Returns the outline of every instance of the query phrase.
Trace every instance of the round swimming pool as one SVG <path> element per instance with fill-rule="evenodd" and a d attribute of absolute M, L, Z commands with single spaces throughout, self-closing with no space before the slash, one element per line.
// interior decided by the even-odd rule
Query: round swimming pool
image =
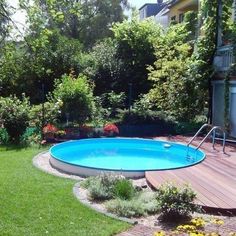
<path fill-rule="evenodd" d="M 204 152 L 195 149 L 195 148 L 180 144 L 169 142 L 145 139 L 123 138 L 99 138 L 97 139 L 84 139 L 82 140 L 65 142 L 54 146 L 50 149 L 50 162 L 52 166 L 62 171 L 72 174 L 83 176 L 88 176 L 97 175 L 103 172 L 117 172 L 127 177 L 134 178 L 143 177 L 146 170 L 147 171 L 176 169 L 194 165 L 202 161 L 205 157 Z"/>

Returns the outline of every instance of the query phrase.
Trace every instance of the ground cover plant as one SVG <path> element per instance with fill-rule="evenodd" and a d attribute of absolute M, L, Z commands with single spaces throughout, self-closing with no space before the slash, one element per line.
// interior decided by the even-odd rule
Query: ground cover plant
<path fill-rule="evenodd" d="M 171 183 L 167 183 L 160 186 L 156 192 L 147 189 L 143 190 L 134 186 L 131 180 L 126 179 L 122 176 L 104 173 L 95 177 L 90 177 L 81 182 L 81 186 L 88 190 L 88 197 L 93 201 L 99 201 L 104 204 L 107 210 L 119 216 L 129 217 L 127 218 L 145 216 L 158 213 L 160 215 L 160 219 L 165 220 L 177 220 L 188 217 L 195 211 L 200 210 L 194 203 L 197 194 L 188 186 L 180 188 Z"/>
<path fill-rule="evenodd" d="M 105 205 L 108 211 L 113 213 L 119 216 L 130 217 L 137 217 L 147 215 L 150 213 L 156 213 L 159 209 L 157 204 L 156 197 L 155 193 L 148 191 L 138 191 L 134 186 L 131 181 L 126 179 L 122 176 L 113 174 L 106 174 L 104 173 L 99 176 L 95 177 L 90 177 L 84 180 L 80 185 L 88 190 L 88 196 L 94 201 L 102 201 Z"/>
<path fill-rule="evenodd" d="M 104 216 L 95 212 L 80 204 L 72 194 L 72 188 L 76 181 L 59 178 L 42 172 L 36 169 L 32 164 L 32 157 L 42 150 L 34 147 L 29 148 L 11 147 L 0 146 L 0 200 L 1 204 L 0 217 L 0 235 L 7 235 L 18 236 L 25 235 L 75 235 L 86 236 L 99 235 L 103 236 L 114 235 L 129 228 L 128 224 Z"/>

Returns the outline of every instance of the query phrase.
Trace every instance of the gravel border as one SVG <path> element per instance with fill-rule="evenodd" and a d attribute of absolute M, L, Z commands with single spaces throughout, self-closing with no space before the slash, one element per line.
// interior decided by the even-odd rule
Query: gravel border
<path fill-rule="evenodd" d="M 37 168 L 46 173 L 59 177 L 76 180 L 81 180 L 85 179 L 79 176 L 73 175 L 72 175 L 59 171 L 59 170 L 52 167 L 49 160 L 50 159 L 50 155 L 49 151 L 44 151 L 35 156 L 32 161 L 33 165 Z"/>

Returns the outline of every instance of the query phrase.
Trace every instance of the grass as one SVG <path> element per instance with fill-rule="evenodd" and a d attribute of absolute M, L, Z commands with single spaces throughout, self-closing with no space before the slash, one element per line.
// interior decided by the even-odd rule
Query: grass
<path fill-rule="evenodd" d="M 84 206 L 73 196 L 72 189 L 75 181 L 60 178 L 42 172 L 33 167 L 32 162 L 32 157 L 42 150 L 35 148 L 10 148 L 0 146 L 0 235 L 28 235 L 69 235 L 90 236 L 94 235 L 99 236 L 114 235 L 131 227 L 126 223 L 116 220 L 110 218 L 100 214 Z"/>

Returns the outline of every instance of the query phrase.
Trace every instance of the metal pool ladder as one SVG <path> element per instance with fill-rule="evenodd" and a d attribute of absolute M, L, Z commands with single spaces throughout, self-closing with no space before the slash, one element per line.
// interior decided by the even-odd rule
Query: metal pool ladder
<path fill-rule="evenodd" d="M 207 134 L 195 149 L 198 150 L 205 141 L 210 135 L 211 133 L 213 134 L 212 137 L 212 144 L 214 149 L 215 142 L 216 130 L 218 130 L 222 132 L 223 136 L 223 153 L 225 153 L 225 146 L 226 138 L 226 134 L 223 128 L 219 126 L 213 126 L 210 124 L 204 124 L 196 133 L 188 143 L 187 146 L 189 147 L 190 145 L 203 129 L 207 127 L 211 127 L 210 131 Z"/>

